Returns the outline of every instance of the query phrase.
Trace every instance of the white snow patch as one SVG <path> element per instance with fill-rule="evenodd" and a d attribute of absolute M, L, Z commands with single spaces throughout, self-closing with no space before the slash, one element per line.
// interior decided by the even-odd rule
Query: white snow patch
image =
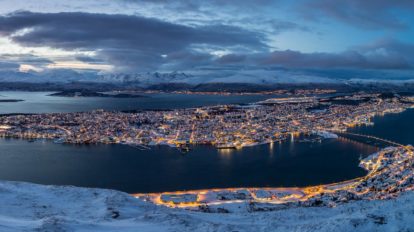
<path fill-rule="evenodd" d="M 0 231 L 129 231 L 192 231 L 330 231 L 410 231 L 414 226 L 414 192 L 407 192 L 396 199 L 369 201 L 358 201 L 338 205 L 334 208 L 322 207 L 305 207 L 281 209 L 276 211 L 249 213 L 243 208 L 243 204 L 237 203 L 234 208 L 236 211 L 232 213 L 204 213 L 158 206 L 135 198 L 125 193 L 111 190 L 70 187 L 47 186 L 25 183 L 0 181 Z"/>

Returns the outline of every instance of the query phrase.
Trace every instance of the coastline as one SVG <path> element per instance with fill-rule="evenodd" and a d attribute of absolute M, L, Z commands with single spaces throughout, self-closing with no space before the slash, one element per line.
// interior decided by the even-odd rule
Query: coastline
<path fill-rule="evenodd" d="M 414 169 L 411 165 L 414 161 L 414 149 L 411 145 L 401 147 L 387 147 L 377 152 L 372 154 L 360 161 L 360 166 L 369 172 L 365 176 L 340 182 L 322 185 L 303 187 L 285 187 L 273 188 L 269 187 L 259 188 L 234 188 L 212 189 L 182 191 L 144 194 L 139 193 L 130 195 L 143 200 L 151 202 L 157 205 L 161 205 L 174 208 L 181 208 L 205 212 L 213 211 L 232 203 L 269 204 L 267 209 L 276 208 L 280 205 L 288 205 L 292 207 L 323 205 L 333 207 L 334 205 L 352 201 L 395 198 L 402 192 L 410 191 L 414 190 Z M 392 179 L 392 183 L 383 183 L 383 181 Z M 376 184 L 376 179 L 384 180 Z M 394 187 L 389 189 L 388 184 Z M 394 188 L 400 190 L 394 192 Z M 375 188 L 375 192 L 370 191 Z"/>

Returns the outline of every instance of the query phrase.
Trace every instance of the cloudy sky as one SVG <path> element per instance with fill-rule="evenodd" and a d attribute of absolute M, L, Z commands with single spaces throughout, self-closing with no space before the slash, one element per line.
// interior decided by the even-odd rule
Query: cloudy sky
<path fill-rule="evenodd" d="M 336 73 L 341 69 L 341 75 L 358 72 L 393 73 L 392 77 L 411 77 L 414 65 L 414 1 L 410 0 L 391 1 L 387 0 L 300 0 L 296 1 L 280 0 L 242 0 L 236 1 L 214 0 L 173 0 L 68 0 L 64 1 L 50 0 L 0 0 L 0 72 L 49 72 L 55 70 L 74 70 L 78 72 L 96 71 L 102 73 L 129 73 L 155 71 L 233 70 L 307 70 L 314 73 Z"/>

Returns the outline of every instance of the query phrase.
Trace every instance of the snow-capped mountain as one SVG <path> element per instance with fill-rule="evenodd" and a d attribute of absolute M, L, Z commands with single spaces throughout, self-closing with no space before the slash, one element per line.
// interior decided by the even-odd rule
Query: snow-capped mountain
<path fill-rule="evenodd" d="M 203 84 L 208 83 L 236 83 L 259 84 L 293 83 L 335 83 L 339 80 L 331 78 L 320 77 L 298 73 L 286 73 L 273 70 L 242 70 L 238 72 L 221 70 L 216 72 L 208 71 L 193 71 L 188 73 L 182 72 L 170 72 L 162 73 L 158 72 L 150 73 L 126 74 L 108 74 L 99 76 L 97 80 L 104 82 L 131 83 L 136 83 L 145 86 L 156 84 L 169 83 Z"/>
<path fill-rule="evenodd" d="M 84 71 L 80 72 L 66 69 L 57 69 L 41 72 L 20 72 L 6 71 L 0 72 L 0 82 L 4 82 L 53 83 L 87 82 L 106 83 L 122 85 L 131 85 L 145 87 L 158 84 L 165 84 L 176 83 L 193 85 L 215 83 L 239 83 L 265 85 L 278 84 L 307 84 L 311 83 L 318 84 L 352 84 L 387 83 L 398 84 L 413 83 L 414 76 L 406 75 L 397 75 L 386 73 L 379 75 L 377 73 L 363 72 L 356 73 L 343 71 L 325 72 L 314 70 L 297 70 L 275 69 L 251 69 L 235 70 L 231 69 L 225 70 L 198 70 L 184 71 L 162 72 L 128 73 L 104 73 L 93 71 Z"/>
<path fill-rule="evenodd" d="M 154 72 L 152 73 L 148 72 L 146 73 L 142 73 L 128 74 L 122 73 L 102 74 L 97 77 L 96 81 L 103 82 L 127 83 L 133 83 L 145 85 L 163 83 L 183 83 L 192 82 L 192 79 L 196 77 L 192 76 L 183 72 L 172 72 L 166 73 Z"/>
<path fill-rule="evenodd" d="M 109 73 L 87 72 L 78 72 L 70 70 L 55 70 L 41 73 L 33 72 L 16 72 L 0 73 L 0 81 L 7 82 L 30 82 L 34 83 L 51 82 L 75 82 L 73 81 L 86 82 L 113 83 L 118 84 L 132 84 L 143 86 L 147 86 L 156 84 L 171 83 L 201 84 L 208 83 L 237 83 L 260 84 L 289 83 L 334 83 L 339 81 L 333 78 L 319 77 L 311 75 L 306 75 L 299 73 L 289 73 L 272 70 L 252 70 L 230 71 L 220 70 L 222 71 L 202 71 L 180 72 L 176 71 L 172 72 L 157 72 L 135 73 Z"/>

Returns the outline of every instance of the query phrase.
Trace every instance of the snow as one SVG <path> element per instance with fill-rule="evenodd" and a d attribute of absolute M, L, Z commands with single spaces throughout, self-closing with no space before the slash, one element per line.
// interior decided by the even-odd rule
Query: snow
<path fill-rule="evenodd" d="M 327 131 L 315 131 L 317 132 L 313 132 L 317 135 L 326 139 L 337 139 L 338 137 L 339 136 L 335 134 Z"/>
<path fill-rule="evenodd" d="M 204 213 L 181 209 L 158 206 L 133 197 L 125 193 L 112 190 L 82 188 L 66 186 L 47 186 L 25 183 L 0 181 L 0 231 L 140 231 L 144 232 L 149 231 L 410 231 L 414 226 L 414 192 L 405 192 L 396 199 L 368 201 L 355 201 L 344 204 L 338 204 L 335 208 L 323 207 L 273 207 L 274 211 L 266 212 L 247 212 L 247 203 L 233 203 L 233 213 Z"/>

